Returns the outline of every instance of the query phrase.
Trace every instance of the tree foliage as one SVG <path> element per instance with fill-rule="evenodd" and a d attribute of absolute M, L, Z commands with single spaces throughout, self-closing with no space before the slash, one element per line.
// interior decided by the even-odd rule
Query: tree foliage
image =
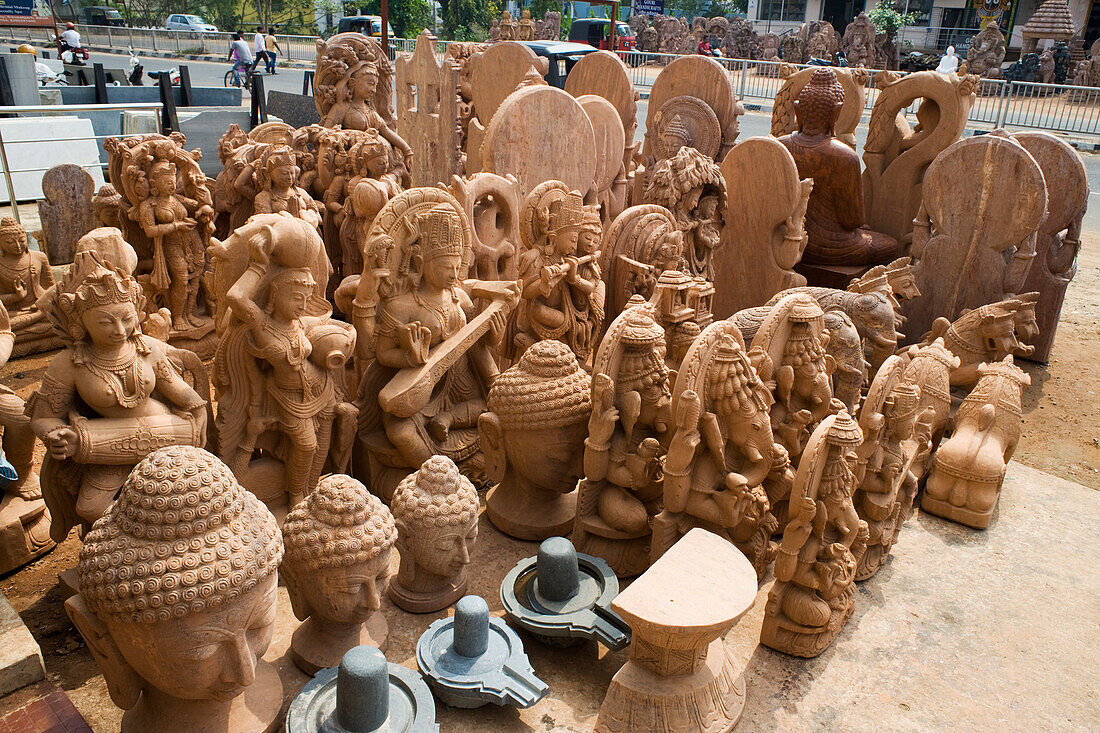
<path fill-rule="evenodd" d="M 431 6 L 427 0 L 388 0 L 389 21 L 395 36 L 401 38 L 414 38 L 431 23 Z M 344 2 L 345 8 L 359 8 L 364 15 L 381 15 L 381 5 L 380 0 L 358 0 L 354 2 Z"/>
<path fill-rule="evenodd" d="M 894 39 L 901 28 L 914 22 L 918 16 L 917 11 L 904 14 L 898 11 L 895 3 L 891 0 L 879 0 L 875 7 L 868 12 L 868 17 L 878 31 L 885 34 L 890 39 Z"/>
<path fill-rule="evenodd" d="M 493 19 L 499 17 L 501 13 L 497 0 L 440 0 L 443 24 L 442 35 L 445 39 L 461 41 L 482 41 L 486 39 Z"/>

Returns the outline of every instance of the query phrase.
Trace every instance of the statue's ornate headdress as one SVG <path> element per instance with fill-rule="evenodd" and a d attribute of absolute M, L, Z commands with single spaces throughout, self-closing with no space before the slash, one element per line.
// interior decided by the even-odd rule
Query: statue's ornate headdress
<path fill-rule="evenodd" d="M 450 206 L 441 204 L 433 207 L 426 212 L 419 214 L 416 219 L 421 256 L 426 261 L 445 255 L 462 256 L 464 243 L 462 221 L 458 213 Z"/>
<path fill-rule="evenodd" d="M 715 347 L 712 361 L 706 376 L 706 396 L 715 406 L 718 413 L 748 415 L 767 410 L 769 406 L 767 396 L 769 392 L 751 364 L 744 351 L 732 336 L 724 335 Z"/>
<path fill-rule="evenodd" d="M 85 251 L 76 253 L 69 277 L 61 284 L 43 294 L 45 309 L 49 314 L 55 328 L 63 337 L 72 342 L 80 342 L 87 334 L 81 318 L 92 307 L 125 303 L 131 303 L 138 314 L 144 312 L 144 298 L 141 287 L 133 278 L 107 266 L 95 251 Z"/>

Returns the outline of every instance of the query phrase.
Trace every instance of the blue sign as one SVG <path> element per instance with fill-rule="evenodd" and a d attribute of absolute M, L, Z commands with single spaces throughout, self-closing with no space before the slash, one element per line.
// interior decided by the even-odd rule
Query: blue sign
<path fill-rule="evenodd" d="M 33 0 L 0 0 L 0 15 L 28 17 L 33 15 L 35 4 Z"/>
<path fill-rule="evenodd" d="M 647 14 L 660 15 L 664 14 L 664 0 L 635 0 L 634 6 L 636 14 Z"/>

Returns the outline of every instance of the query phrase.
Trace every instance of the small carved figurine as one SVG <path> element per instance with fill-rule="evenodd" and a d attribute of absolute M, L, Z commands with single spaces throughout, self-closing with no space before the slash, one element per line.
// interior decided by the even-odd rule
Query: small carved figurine
<path fill-rule="evenodd" d="M 291 655 L 298 667 L 308 674 L 337 665 L 346 651 L 363 644 L 385 649 L 388 626 L 379 606 L 390 576 L 391 549 L 396 541 L 396 527 L 390 511 L 359 482 L 345 475 L 336 474 L 323 478 L 306 500 L 292 509 L 282 527 L 286 551 L 280 571 L 284 577 L 295 616 L 303 622 L 294 632 L 291 644 Z"/>
<path fill-rule="evenodd" d="M 456 465 L 448 457 L 437 455 L 429 458 L 418 470 L 401 481 L 395 490 L 390 506 L 398 531 L 397 545 L 400 555 L 399 572 L 389 585 L 389 598 L 401 608 L 412 613 L 431 613 L 445 608 L 465 594 L 470 553 L 478 532 L 478 495 L 472 483 L 460 473 Z"/>
<path fill-rule="evenodd" d="M 496 527 L 511 536 L 526 540 L 539 540 L 567 534 L 573 526 L 576 508 L 576 483 L 583 475 L 583 446 L 591 410 L 591 380 L 568 347 L 558 341 L 544 340 L 536 343 L 524 353 L 517 364 L 501 374 L 494 383 L 488 398 L 489 411 L 480 416 L 479 427 L 481 446 L 486 458 L 486 470 L 497 485 L 486 497 L 486 513 Z"/>
<path fill-rule="evenodd" d="M 619 315 L 633 296 L 640 296 L 644 302 L 654 295 L 659 278 L 667 270 L 686 271 L 684 256 L 684 236 L 670 211 L 657 203 L 629 207 L 614 220 L 607 233 L 600 261 L 600 269 L 606 278 L 607 288 L 605 322 L 609 322 Z"/>
<path fill-rule="evenodd" d="M 122 733 L 213 733 L 217 731 L 256 733 L 271 730 L 282 707 L 283 688 L 276 668 L 261 659 L 273 636 L 277 595 L 277 569 L 284 548 L 275 519 L 259 500 L 238 484 L 229 469 L 210 453 L 194 447 L 174 447 L 156 451 L 139 463 L 127 480 L 119 499 L 86 535 L 78 566 L 79 594 L 66 600 L 66 609 L 104 675 L 112 701 L 125 710 L 121 726 Z"/>
<path fill-rule="evenodd" d="M 0 221 L 0 301 L 7 311 L 10 321 L 10 327 L 16 339 L 13 355 L 20 356 L 56 348 L 62 344 L 53 330 L 45 312 L 38 307 L 37 302 L 46 290 L 54 286 L 54 279 L 46 253 L 29 250 L 26 231 L 10 217 L 5 216 Z"/>
<path fill-rule="evenodd" d="M 301 171 L 297 164 L 297 157 L 293 149 L 288 146 L 273 146 L 265 150 L 253 176 L 255 186 L 258 191 L 254 200 L 254 212 L 258 214 L 272 214 L 285 212 L 302 219 L 319 228 L 321 224 L 320 207 L 306 190 L 296 185 Z"/>

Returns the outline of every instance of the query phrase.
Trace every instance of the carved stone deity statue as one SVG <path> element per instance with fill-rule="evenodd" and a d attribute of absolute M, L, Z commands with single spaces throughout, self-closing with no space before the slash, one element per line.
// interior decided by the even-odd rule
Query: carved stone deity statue
<path fill-rule="evenodd" d="M 1006 40 L 996 21 L 992 21 L 972 38 L 967 55 L 968 72 L 990 78 L 998 78 L 1002 76 L 1000 66 L 1004 60 L 1006 52 Z"/>
<path fill-rule="evenodd" d="M 670 211 L 657 203 L 629 207 L 613 221 L 607 232 L 606 242 L 601 254 L 600 267 L 606 278 L 607 288 L 605 322 L 612 320 L 623 311 L 630 299 L 635 295 L 646 301 L 654 294 L 659 277 L 667 270 L 683 271 L 687 269 L 683 254 L 684 235 Z"/>
<path fill-rule="evenodd" d="M 255 186 L 258 192 L 254 200 L 254 213 L 259 214 L 273 214 L 285 212 L 302 219 L 320 229 L 321 225 L 320 207 L 306 190 L 296 184 L 301 171 L 297 164 L 296 152 L 289 146 L 271 146 L 266 149 L 253 175 Z"/>
<path fill-rule="evenodd" d="M 136 465 L 119 498 L 87 534 L 78 565 L 79 594 L 66 600 L 65 608 L 104 675 L 112 701 L 126 711 L 121 722 L 121 733 L 212 733 L 218 731 L 261 733 L 274 729 L 283 701 L 283 687 L 275 667 L 261 659 L 272 639 L 276 620 L 277 568 L 284 551 L 277 523 L 261 502 L 238 484 L 230 470 L 210 453 L 190 446 L 158 450 Z"/>
<path fill-rule="evenodd" d="M 10 327 L 16 339 L 13 355 L 20 356 L 60 347 L 60 342 L 43 310 L 36 303 L 46 290 L 54 285 L 54 279 L 47 256 L 42 252 L 29 250 L 26 231 L 10 217 L 5 216 L 0 221 L 0 302 L 5 308 L 10 319 Z"/>
<path fill-rule="evenodd" d="M 368 645 L 384 650 L 389 626 L 379 608 L 391 574 L 391 552 L 397 533 L 393 517 L 388 508 L 359 482 L 345 475 L 335 474 L 323 478 L 307 499 L 292 509 L 281 528 L 286 550 L 280 573 L 285 579 L 294 614 L 302 623 L 293 634 L 290 653 L 296 665 L 308 674 L 338 665 L 345 652 L 355 646 Z"/>
<path fill-rule="evenodd" d="M 407 142 L 398 135 L 392 99 L 393 66 L 378 41 L 357 32 L 338 33 L 327 40 L 318 39 L 314 83 L 315 102 L 325 127 L 352 130 L 376 129 L 408 161 L 413 153 Z"/>
<path fill-rule="evenodd" d="M 775 556 L 776 547 L 769 538 L 780 526 L 770 511 L 769 493 L 764 485 L 772 473 L 774 459 L 784 449 L 773 440 L 768 409 L 773 398 L 746 356 L 740 333 L 731 321 L 719 321 L 706 328 L 691 346 L 677 376 L 672 405 L 675 427 L 664 466 L 664 511 L 655 518 L 651 561 L 655 560 L 693 527 L 702 527 L 729 539 L 752 563 L 760 579 Z"/>
<path fill-rule="evenodd" d="M 404 478 L 395 490 L 390 506 L 398 531 L 397 545 L 401 560 L 398 573 L 389 586 L 389 598 L 401 608 L 412 613 L 431 613 L 445 608 L 465 594 L 470 553 L 478 533 L 478 495 L 472 483 L 460 473 L 456 465 L 448 457 L 437 455 L 431 457 L 414 473 Z"/>
<path fill-rule="evenodd" d="M 394 160 L 392 146 L 371 129 L 348 150 L 348 166 L 343 198 L 342 219 L 339 225 L 340 255 L 339 262 L 341 274 L 345 276 L 360 273 L 363 265 L 361 243 L 365 241 L 375 216 L 393 196 L 402 191 L 408 183 L 408 175 L 403 165 Z"/>
<path fill-rule="evenodd" d="M 672 212 L 678 228 L 683 234 L 683 255 L 689 275 L 713 280 L 712 253 L 719 241 L 726 204 L 725 182 L 717 165 L 709 158 L 692 147 L 683 146 L 671 157 L 658 162 L 649 178 L 643 196 L 643 203 L 662 205 Z"/>
<path fill-rule="evenodd" d="M 861 443 L 862 434 L 856 422 L 843 409 L 839 414 L 827 417 L 812 434 L 800 463 L 791 497 L 790 512 L 791 518 L 784 531 L 775 565 L 776 582 L 769 593 L 761 634 L 761 643 L 775 650 L 801 657 L 816 657 L 832 643 L 854 610 L 855 572 L 866 545 L 868 530 L 866 523 L 859 519 L 852 501 L 855 482 L 853 449 Z"/>
<path fill-rule="evenodd" d="M 802 89 L 795 104 L 798 131 L 778 138 L 794 157 L 800 178 L 812 178 L 814 182 L 805 216 L 805 230 L 808 236 L 808 243 L 801 260 L 809 264 L 836 265 L 878 264 L 888 262 L 901 254 L 898 242 L 888 235 L 872 231 L 865 226 L 860 160 L 856 152 L 835 137 L 834 127 L 844 101 L 844 90 L 832 69 L 821 68 L 814 71 L 812 78 Z"/>
<path fill-rule="evenodd" d="M 605 286 L 600 276 L 599 251 L 602 229 L 598 207 L 584 205 L 581 194 L 556 181 L 548 181 L 537 186 L 528 196 L 521 214 L 520 234 L 526 249 L 518 256 L 518 273 L 522 299 L 510 322 L 505 351 L 511 361 L 518 359 L 529 346 L 542 339 L 557 339 L 568 345 L 583 365 L 589 362 L 603 327 Z"/>
<path fill-rule="evenodd" d="M 521 18 L 518 23 L 518 29 L 517 40 L 524 41 L 530 41 L 535 39 L 535 24 L 531 17 L 531 12 L 529 8 L 524 8 L 521 12 Z"/>
<path fill-rule="evenodd" d="M 473 479 L 483 483 L 483 459 L 477 439 L 478 418 L 486 409 L 486 396 L 499 371 L 493 353 L 505 330 L 507 317 L 519 298 L 516 283 L 463 282 L 473 257 L 471 227 L 464 211 L 452 195 L 441 189 L 414 188 L 395 196 L 377 216 L 366 241 L 363 273 L 357 282 L 352 315 L 359 339 L 356 359 L 366 367 L 359 388 L 360 415 L 358 437 L 361 465 L 370 467 L 372 491 L 387 498 L 399 480 L 438 453 L 453 459 Z M 485 304 L 479 313 L 473 298 Z"/>
<path fill-rule="evenodd" d="M 876 65 L 877 56 L 875 43 L 877 33 L 866 12 L 861 12 L 845 29 L 841 43 L 841 48 L 844 52 L 849 64 L 854 67 L 863 66 L 870 68 L 883 68 Z"/>
<path fill-rule="evenodd" d="M 331 448 L 349 447 L 355 419 L 355 407 L 344 400 L 343 366 L 354 350 L 355 332 L 349 325 L 330 319 L 331 308 L 323 296 L 323 281 L 327 268 L 322 241 L 313 225 L 286 212 L 279 214 L 257 214 L 223 243 L 215 239 L 211 254 L 216 259 L 215 279 L 223 295 L 219 317 L 221 339 L 215 359 L 215 383 L 218 393 L 219 454 L 247 486 L 256 486 L 256 493 L 269 502 L 273 486 L 248 470 L 256 449 L 282 459 L 284 486 L 291 507 L 302 501 L 315 487 Z"/>
<path fill-rule="evenodd" d="M 192 354 L 142 334 L 139 319 L 145 308 L 140 285 L 130 276 L 106 266 L 94 251 L 77 252 L 69 278 L 47 294 L 49 318 L 57 330 L 65 336 L 66 349 L 53 358 L 26 409 L 33 431 L 47 447 L 41 474 L 43 495 L 52 515 L 51 538 L 60 543 L 72 527 L 82 524 L 86 529 L 108 509 L 133 466 L 155 449 L 176 445 L 203 447 L 206 439 L 208 381 L 201 362 Z"/>
<path fill-rule="evenodd" d="M 503 41 L 513 41 L 518 40 L 518 23 L 512 19 L 511 13 L 508 10 L 504 11 L 499 23 L 500 32 L 498 40 Z"/>
<path fill-rule="evenodd" d="M 603 557 L 619 576 L 637 575 L 648 566 L 651 537 L 651 519 L 660 510 L 663 491 L 663 462 L 671 432 L 671 395 L 664 329 L 641 307 L 628 309 L 611 324 L 597 353 L 592 384 L 592 410 L 584 456 L 585 477 L 578 486 L 578 507 L 573 539 L 578 551 Z"/>
<path fill-rule="evenodd" d="M 573 526 L 576 510 L 576 484 L 583 476 L 583 445 L 591 412 L 591 378 L 581 367 L 572 351 L 559 340 L 543 340 L 532 345 L 516 364 L 498 377 L 489 394 L 488 411 L 479 418 L 479 433 L 488 475 L 498 484 L 486 497 L 486 514 L 498 529 L 519 539 L 540 541 L 549 537 L 567 535 Z"/>

